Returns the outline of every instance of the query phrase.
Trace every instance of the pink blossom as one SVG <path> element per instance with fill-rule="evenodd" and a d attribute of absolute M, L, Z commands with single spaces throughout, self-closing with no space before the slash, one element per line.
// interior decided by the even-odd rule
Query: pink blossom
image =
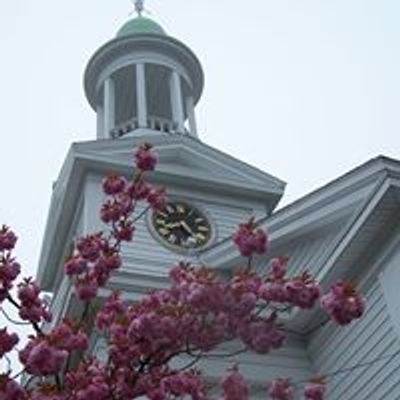
<path fill-rule="evenodd" d="M 13 281 L 17 278 L 20 273 L 21 268 L 19 263 L 18 263 L 9 255 L 3 256 L 0 260 L 0 302 L 7 298 L 9 292 L 13 287 Z"/>
<path fill-rule="evenodd" d="M 76 396 L 76 400 L 86 400 L 90 399 L 103 400 L 108 400 L 110 395 L 110 390 L 108 386 L 105 382 L 93 381 L 88 386 L 77 391 Z"/>
<path fill-rule="evenodd" d="M 70 258 L 69 258 L 65 264 L 64 266 L 65 272 L 69 276 L 82 274 L 83 273 L 87 271 L 87 261 L 82 258 L 82 257 L 78 256 L 74 256 Z"/>
<path fill-rule="evenodd" d="M 126 311 L 126 306 L 120 296 L 119 292 L 114 292 L 107 300 L 96 316 L 96 325 L 99 330 L 103 329 L 110 326 L 114 319 L 118 317 L 118 316 Z"/>
<path fill-rule="evenodd" d="M 145 182 L 141 181 L 138 182 L 134 181 L 136 182 L 132 182 L 128 185 L 127 192 L 132 199 L 137 200 L 143 200 L 147 198 L 149 194 L 152 189 L 151 185 Z"/>
<path fill-rule="evenodd" d="M 222 380 L 221 384 L 223 391 L 223 400 L 247 400 L 249 397 L 249 389 L 246 383 L 244 377 L 240 373 L 236 367 L 226 376 Z"/>
<path fill-rule="evenodd" d="M 268 245 L 268 238 L 265 232 L 261 228 L 256 229 L 256 225 L 253 218 L 248 223 L 239 225 L 239 228 L 233 236 L 233 242 L 238 248 L 242 256 L 247 257 L 251 257 L 254 253 L 258 254 L 262 254 L 266 252 Z"/>
<path fill-rule="evenodd" d="M 7 375 L 0 375 L 0 400 L 27 400 L 28 396 L 26 390 L 21 386 L 14 380 Z"/>
<path fill-rule="evenodd" d="M 272 399 L 277 400 L 289 400 L 293 399 L 294 391 L 294 389 L 289 380 L 290 379 L 279 378 L 274 380 L 268 385 L 268 392 Z"/>
<path fill-rule="evenodd" d="M 29 400 L 71 400 L 70 396 L 66 394 L 61 394 L 57 388 L 56 385 L 42 385 L 33 392 L 30 393 L 30 395 Z"/>
<path fill-rule="evenodd" d="M 121 241 L 129 242 L 132 241 L 135 229 L 134 225 L 129 221 L 123 221 L 125 222 L 121 222 L 115 227 L 114 232 L 114 234 L 117 239 Z"/>
<path fill-rule="evenodd" d="M 108 269 L 108 270 L 112 271 L 117 269 L 121 267 L 122 263 L 122 261 L 121 257 L 118 253 L 114 252 L 115 253 L 107 254 L 105 256 L 105 262 Z"/>
<path fill-rule="evenodd" d="M 108 195 L 115 195 L 123 191 L 126 185 L 126 179 L 118 175 L 113 174 L 106 177 L 103 181 L 103 191 Z"/>
<path fill-rule="evenodd" d="M 282 303 L 288 301 L 287 291 L 286 291 L 284 283 L 278 282 L 272 282 L 268 281 L 261 285 L 259 291 L 259 297 L 268 302 L 278 302 Z"/>
<path fill-rule="evenodd" d="M 2 358 L 6 353 L 10 352 L 19 341 L 18 335 L 15 333 L 10 333 L 12 334 L 7 333 L 7 328 L 5 328 L 0 330 L 0 358 Z"/>
<path fill-rule="evenodd" d="M 71 397 L 75 400 L 86 400 L 90 399 L 97 400 L 109 400 L 111 397 L 110 392 L 110 388 L 107 381 L 107 375 L 104 367 L 100 365 L 98 361 L 93 359 L 82 362 L 78 367 L 78 368 L 71 372 L 66 377 L 66 383 L 73 393 Z"/>
<path fill-rule="evenodd" d="M 282 257 L 277 257 L 272 259 L 270 263 L 270 268 L 272 277 L 275 279 L 283 279 L 286 274 L 287 269 L 288 257 L 280 256 Z"/>
<path fill-rule="evenodd" d="M 157 212 L 162 211 L 164 210 L 167 204 L 167 199 L 166 192 L 164 188 L 160 188 L 162 189 L 152 189 L 148 195 L 147 200 L 152 209 Z"/>
<path fill-rule="evenodd" d="M 259 317 L 250 322 L 246 323 L 239 331 L 240 336 L 245 344 L 254 351 L 260 354 L 265 354 L 273 350 L 280 349 L 283 345 L 287 336 L 285 331 L 276 324 L 276 314 L 272 314 L 269 318 L 263 318 Z"/>
<path fill-rule="evenodd" d="M 205 386 L 199 373 L 193 370 L 172 374 L 162 379 L 160 387 L 160 391 L 158 392 L 157 396 L 163 396 L 171 394 L 175 397 L 179 398 L 188 395 L 193 399 L 200 400 L 205 399 Z"/>
<path fill-rule="evenodd" d="M 100 214 L 102 219 L 104 223 L 116 222 L 120 220 L 124 214 L 124 210 L 122 204 L 116 201 L 108 201 L 102 206 Z"/>
<path fill-rule="evenodd" d="M 365 302 L 361 295 L 357 293 L 353 285 L 348 282 L 339 281 L 332 286 L 327 293 L 322 296 L 320 301 L 322 309 L 337 323 L 340 325 L 344 325 L 349 324 L 352 320 L 360 318 L 363 314 L 365 309 Z"/>
<path fill-rule="evenodd" d="M 29 321 L 33 323 L 39 323 L 45 321 L 50 322 L 52 317 L 49 309 L 47 305 L 40 298 L 40 289 L 30 278 L 25 280 L 18 285 L 18 297 L 21 302 L 19 312 L 21 319 Z"/>
<path fill-rule="evenodd" d="M 308 273 L 304 273 L 302 276 L 298 277 L 286 282 L 285 287 L 286 292 L 288 301 L 294 305 L 299 307 L 303 309 L 308 309 L 312 308 L 320 296 L 320 289 L 318 284 L 312 279 Z"/>
<path fill-rule="evenodd" d="M 88 301 L 94 299 L 97 295 L 98 285 L 96 281 L 87 277 L 88 278 L 78 280 L 75 284 L 75 292 L 78 298 L 83 301 Z"/>
<path fill-rule="evenodd" d="M 28 373 L 38 376 L 43 376 L 55 374 L 59 372 L 68 356 L 68 352 L 64 350 L 61 350 L 51 345 L 45 340 L 31 340 L 24 349 L 19 352 L 19 356 L 20 360 L 24 365 Z"/>
<path fill-rule="evenodd" d="M 20 273 L 21 269 L 21 267 L 19 263 L 14 260 L 14 259 L 9 257 L 5 257 L 3 260 L 3 264 L 0 264 L 0 280 L 10 282 L 16 279 Z"/>
<path fill-rule="evenodd" d="M 324 399 L 326 392 L 326 386 L 324 383 L 320 382 L 310 382 L 305 386 L 304 391 L 304 395 L 306 400 L 324 400 Z"/>
<path fill-rule="evenodd" d="M 104 247 L 104 241 L 101 236 L 101 234 L 95 234 L 93 235 L 89 235 L 78 239 L 76 247 L 82 257 L 86 260 L 91 261 L 95 261 L 100 255 L 101 251 Z"/>
<path fill-rule="evenodd" d="M 49 339 L 53 345 L 55 345 L 58 349 L 67 350 L 68 352 L 77 351 L 85 351 L 88 346 L 88 338 L 86 334 L 83 330 L 76 327 L 71 321 L 66 320 L 51 331 L 49 335 Z"/>
<path fill-rule="evenodd" d="M 17 238 L 13 231 L 9 230 L 11 229 L 5 225 L 4 224 L 0 230 L 0 252 L 2 252 L 6 250 L 11 250 L 14 248 L 17 241 Z"/>
<path fill-rule="evenodd" d="M 149 143 L 145 143 L 140 146 L 134 155 L 135 161 L 137 168 L 143 171 L 150 171 L 154 170 L 156 165 L 158 161 L 158 157 L 156 153 L 152 150 L 153 146 Z"/>

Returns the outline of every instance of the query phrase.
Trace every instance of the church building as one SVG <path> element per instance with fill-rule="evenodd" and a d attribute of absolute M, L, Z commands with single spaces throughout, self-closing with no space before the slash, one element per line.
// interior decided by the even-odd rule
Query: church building
<path fill-rule="evenodd" d="M 168 34 L 156 21 L 140 15 L 123 24 L 116 36 L 97 50 L 88 63 L 84 77 L 85 95 L 97 118 L 97 139 L 72 144 L 54 187 L 41 253 L 37 280 L 43 290 L 53 293 L 52 304 L 55 324 L 67 315 L 78 314 L 79 306 L 68 278 L 64 275 L 63 264 L 76 237 L 104 229 L 98 214 L 104 199 L 101 187 L 102 178 L 113 170 L 127 176 L 132 175 L 132 156 L 134 148 L 145 141 L 153 144 L 159 154 L 159 165 L 150 178 L 152 182 L 166 187 L 172 207 L 192 210 L 203 223 L 195 243 L 180 241 L 171 233 L 160 228 L 150 212 L 138 221 L 134 241 L 123 247 L 123 267 L 112 276 L 109 287 L 100 292 L 99 305 L 112 288 L 121 290 L 127 300 L 136 301 L 149 290 L 166 287 L 169 269 L 182 259 L 204 264 L 226 275 L 244 261 L 230 239 L 238 224 L 254 216 L 262 228 L 268 229 L 271 241 L 270 251 L 255 261 L 263 269 L 270 258 L 279 255 L 289 255 L 289 274 L 294 275 L 307 268 L 325 288 L 333 281 L 342 278 L 355 283 L 367 300 L 367 311 L 362 319 L 344 329 L 331 324 L 320 325 L 323 318 L 319 311 L 290 313 L 286 324 L 293 332 L 283 349 L 264 356 L 245 354 L 238 356 L 242 371 L 252 384 L 252 399 L 266 399 L 265 383 L 276 377 L 290 377 L 298 383 L 318 374 L 328 375 L 328 400 L 400 400 L 400 225 L 400 162 L 384 157 L 375 158 L 287 206 L 276 209 L 285 191 L 285 182 L 204 143 L 196 124 L 196 106 L 201 98 L 204 82 L 203 68 L 190 47 Z M 207 361 L 205 373 L 211 381 L 224 374 L 228 364 L 225 359 Z M 105 350 L 105 342 L 93 332 L 91 350 L 101 357 Z"/>

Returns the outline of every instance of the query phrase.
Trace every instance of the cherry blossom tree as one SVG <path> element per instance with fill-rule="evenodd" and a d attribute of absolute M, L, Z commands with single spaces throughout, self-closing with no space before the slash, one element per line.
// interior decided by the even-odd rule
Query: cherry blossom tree
<path fill-rule="evenodd" d="M 112 273 L 122 266 L 121 244 L 134 240 L 136 221 L 144 215 L 137 212 L 138 204 L 145 203 L 156 212 L 164 209 L 167 203 L 165 190 L 157 188 L 147 182 L 145 177 L 157 166 L 158 156 L 150 144 L 144 144 L 135 151 L 134 158 L 137 174 L 130 180 L 118 175 L 110 175 L 103 180 L 103 190 L 107 198 L 100 211 L 100 219 L 109 227 L 108 231 L 94 233 L 76 240 L 73 253 L 65 263 L 65 272 L 72 281 L 76 297 L 83 303 L 83 314 L 76 320 L 66 319 L 54 328 L 45 328 L 52 318 L 50 309 L 43 300 L 40 289 L 31 277 L 17 282 L 21 269 L 14 255 L 17 236 L 8 226 L 0 228 L 0 302 L 15 307 L 21 320 L 32 325 L 32 336 L 23 344 L 9 326 L 0 330 L 0 360 L 7 358 L 8 353 L 17 351 L 23 370 L 18 373 L 7 368 L 0 376 L 0 400 L 129 400 L 144 396 L 152 400 L 161 400 L 187 397 L 197 400 L 209 399 L 208 384 L 196 364 L 224 343 L 234 341 L 240 344 L 240 351 L 250 351 L 265 355 L 284 346 L 288 333 L 282 320 L 282 314 L 294 308 L 311 309 L 319 305 L 334 324 L 346 325 L 361 317 L 364 311 L 364 301 L 352 285 L 346 282 L 336 282 L 324 295 L 315 279 L 307 271 L 298 276 L 288 276 L 286 257 L 273 258 L 262 275 L 252 267 L 253 256 L 267 252 L 269 243 L 267 233 L 258 226 L 254 219 L 240 225 L 232 238 L 241 255 L 249 260 L 245 266 L 234 271 L 229 279 L 220 277 L 207 267 L 181 263 L 171 267 L 169 274 L 170 287 L 145 295 L 139 302 L 128 304 L 119 292 L 112 293 L 98 312 L 95 321 L 95 328 L 108 339 L 108 358 L 102 362 L 88 352 L 90 329 L 87 322 L 89 312 L 100 288 L 106 287 Z M 249 387 L 237 364 L 232 366 L 220 382 L 221 397 L 225 400 L 244 400 L 249 398 Z M 294 398 L 294 386 L 289 378 L 282 377 L 266 384 L 266 396 L 276 400 L 289 400 Z M 326 395 L 325 379 L 315 378 L 303 386 L 303 397 L 310 400 L 323 400 Z M 191 361 L 177 369 L 173 361 L 184 355 Z M 25 385 L 18 381 L 22 373 L 27 377 Z"/>

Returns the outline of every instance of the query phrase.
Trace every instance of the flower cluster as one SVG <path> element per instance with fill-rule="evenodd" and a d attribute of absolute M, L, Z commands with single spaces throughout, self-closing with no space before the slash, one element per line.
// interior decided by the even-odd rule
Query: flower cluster
<path fill-rule="evenodd" d="M 269 302 L 286 303 L 293 306 L 296 306 L 302 309 L 309 309 L 313 307 L 320 296 L 320 288 L 318 284 L 307 271 L 299 276 L 291 278 L 287 278 L 286 276 L 288 257 L 279 257 L 271 260 L 270 267 L 270 271 L 265 281 L 260 287 L 259 294 L 262 299 Z"/>
<path fill-rule="evenodd" d="M 314 381 L 307 384 L 304 389 L 304 394 L 305 400 L 324 400 L 326 392 L 326 385 L 323 380 L 318 379 Z"/>
<path fill-rule="evenodd" d="M 10 378 L 8 374 L 0 375 L 0 400 L 28 400 L 28 396 L 26 390 L 19 384 L 14 380 Z M 40 400 L 45 400 L 43 399 L 37 399 Z"/>
<path fill-rule="evenodd" d="M 137 168 L 138 168 L 143 171 L 150 171 L 154 170 L 156 165 L 158 161 L 158 157 L 156 153 L 152 150 L 152 145 L 148 143 L 144 143 L 144 144 L 140 146 L 135 154 L 135 161 Z"/>
<path fill-rule="evenodd" d="M 287 378 L 279 378 L 274 380 L 269 384 L 268 388 L 268 392 L 270 396 L 273 400 L 289 400 L 293 399 L 294 393 L 294 388 L 293 386 Z"/>
<path fill-rule="evenodd" d="M 102 232 L 94 235 L 89 235 L 81 238 L 77 241 L 75 250 L 73 256 L 66 262 L 64 267 L 67 275 L 74 278 L 75 286 L 75 291 L 79 299 L 83 301 L 88 301 L 96 297 L 98 288 L 105 285 L 113 271 L 119 268 L 121 264 L 121 259 L 117 251 L 110 247 L 109 241 L 103 237 Z"/>
<path fill-rule="evenodd" d="M 352 320 L 360 318 L 363 314 L 365 309 L 365 304 L 363 298 L 356 291 L 353 285 L 349 282 L 339 281 L 332 286 L 328 292 L 321 297 L 321 307 L 334 321 L 340 325 L 344 325 L 349 324 Z"/>
<path fill-rule="evenodd" d="M 200 400 L 205 400 L 209 397 L 206 396 L 206 387 L 201 374 L 194 370 L 168 374 L 161 380 L 159 388 L 155 391 L 148 390 L 146 391 L 149 395 L 150 399 L 156 400 L 157 398 L 164 399 L 171 398 L 171 396 L 178 398 L 184 398 L 185 396 L 189 396 L 193 399 Z"/>
<path fill-rule="evenodd" d="M 17 238 L 13 231 L 4 224 L 0 230 L 0 302 L 4 301 L 8 296 L 11 289 L 13 288 L 14 282 L 20 273 L 21 268 L 18 262 L 16 262 L 11 253 L 14 248 L 17 241 Z"/>
<path fill-rule="evenodd" d="M 289 379 L 285 378 L 279 378 L 272 381 L 268 386 L 268 390 L 270 397 L 274 400 L 292 400 L 294 397 L 294 386 Z M 323 379 L 318 378 L 313 381 L 306 384 L 303 389 L 304 399 L 307 400 L 324 400 L 326 392 L 326 386 Z"/>
<path fill-rule="evenodd" d="M 48 336 L 47 340 L 54 346 L 55 346 L 59 349 L 69 351 L 67 352 L 80 351 L 85 351 L 88 347 L 88 338 L 85 332 L 82 327 L 81 327 L 73 321 L 69 320 L 64 320 L 61 324 L 54 328 Z"/>
<path fill-rule="evenodd" d="M 115 365 L 140 365 L 140 360 L 155 354 L 161 360 L 167 359 L 173 354 L 189 347 L 193 353 L 209 351 L 225 340 L 235 338 L 241 339 L 245 346 L 259 353 L 265 353 L 283 346 L 286 334 L 278 321 L 277 314 L 257 315 L 257 305 L 259 301 L 258 290 L 262 280 L 254 274 L 240 271 L 233 276 L 231 280 L 225 281 L 206 268 L 195 268 L 185 264 L 181 264 L 170 270 L 171 288 L 158 291 L 145 296 L 140 303 L 129 306 L 125 305 L 117 294 L 113 294 L 105 303 L 97 318 L 97 327 L 106 330 L 110 338 L 110 356 Z"/>
<path fill-rule="evenodd" d="M 6 254 L 2 259 L 0 257 L 0 302 L 6 299 L 10 291 L 13 287 L 14 282 L 20 273 L 21 269 L 19 263 L 12 258 L 10 254 Z"/>
<path fill-rule="evenodd" d="M 68 356 L 68 351 L 60 349 L 56 346 L 51 344 L 46 338 L 32 338 L 27 344 L 19 353 L 19 358 L 28 373 L 37 376 L 45 376 L 57 374 L 61 369 Z"/>
<path fill-rule="evenodd" d="M 266 252 L 268 245 L 268 237 L 265 232 L 265 231 L 257 227 L 253 218 L 250 221 L 244 224 L 240 224 L 238 229 L 233 236 L 233 241 L 239 250 L 242 256 L 249 257 L 256 253 L 257 254 L 262 254 Z"/>
<path fill-rule="evenodd" d="M 67 374 L 66 379 L 67 392 L 69 392 L 71 399 L 78 400 L 96 399 L 97 400 L 107 400 L 111 398 L 111 389 L 108 382 L 108 377 L 104 366 L 94 359 L 90 359 L 81 363 L 77 369 Z"/>
<path fill-rule="evenodd" d="M 249 388 L 243 376 L 239 372 L 236 366 L 230 373 L 223 378 L 221 385 L 223 392 L 223 400 L 247 400 L 249 396 Z"/>
<path fill-rule="evenodd" d="M 22 320 L 28 321 L 37 324 L 43 322 L 50 322 L 52 317 L 48 306 L 40 297 L 41 292 L 39 288 L 35 282 L 31 278 L 27 278 L 22 282 L 18 285 L 18 298 L 20 302 L 19 314 Z"/>
<path fill-rule="evenodd" d="M 9 251 L 10 251 L 14 248 L 17 241 L 17 237 L 14 232 L 9 229 L 10 228 L 5 225 L 3 225 L 0 230 L 0 252 Z"/>
<path fill-rule="evenodd" d="M 6 353 L 10 352 L 19 341 L 18 335 L 15 333 L 11 333 L 10 335 L 7 331 L 7 328 L 5 328 L 0 330 L 0 358 L 2 358 Z"/>
<path fill-rule="evenodd" d="M 51 331 L 48 335 L 44 335 L 31 339 L 19 354 L 20 360 L 24 365 L 28 373 L 37 376 L 44 376 L 56 374 L 61 370 L 70 353 L 74 351 L 85 351 L 88 346 L 88 337 L 84 331 L 71 321 L 66 320 Z"/>

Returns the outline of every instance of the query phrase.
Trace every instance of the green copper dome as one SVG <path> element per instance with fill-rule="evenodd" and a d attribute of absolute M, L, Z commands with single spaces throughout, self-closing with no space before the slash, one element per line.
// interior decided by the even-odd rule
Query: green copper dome
<path fill-rule="evenodd" d="M 138 34 L 153 34 L 164 35 L 166 34 L 163 28 L 159 24 L 152 20 L 148 18 L 144 17 L 138 17 L 133 19 L 132 19 L 125 23 L 120 29 L 117 34 L 117 37 Z"/>

